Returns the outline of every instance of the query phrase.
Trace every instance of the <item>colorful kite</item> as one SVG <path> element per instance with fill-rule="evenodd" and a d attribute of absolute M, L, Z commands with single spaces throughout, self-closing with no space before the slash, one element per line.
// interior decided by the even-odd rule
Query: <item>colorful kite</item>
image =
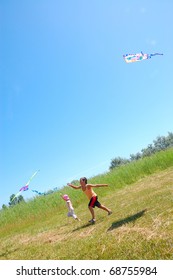
<path fill-rule="evenodd" d="M 123 57 L 126 63 L 138 62 L 144 60 L 149 59 L 153 56 L 160 55 L 164 55 L 161 53 L 145 54 L 144 55 L 142 51 L 141 53 L 133 54 L 129 54 L 123 55 Z"/>
<path fill-rule="evenodd" d="M 18 191 L 22 192 L 23 191 L 27 191 L 29 187 L 28 185 L 27 185 L 23 187 Z"/>
<path fill-rule="evenodd" d="M 29 180 L 26 184 L 26 185 L 21 188 L 20 188 L 19 192 L 15 195 L 11 201 L 11 202 L 17 197 L 24 191 L 27 191 L 29 189 L 29 185 L 31 181 L 35 176 L 38 172 L 40 170 L 37 171 L 31 176 Z"/>

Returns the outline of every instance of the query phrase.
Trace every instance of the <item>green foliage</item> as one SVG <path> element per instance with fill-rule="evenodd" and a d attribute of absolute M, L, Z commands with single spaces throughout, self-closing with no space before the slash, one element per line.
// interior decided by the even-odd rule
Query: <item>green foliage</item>
<path fill-rule="evenodd" d="M 9 207 L 10 206 L 11 207 L 16 205 L 22 202 L 24 202 L 24 199 L 22 195 L 20 195 L 16 197 L 15 196 L 13 193 L 10 197 Z"/>
<path fill-rule="evenodd" d="M 129 160 L 124 158 L 119 157 L 115 157 L 117 158 L 114 158 L 111 162 L 110 170 L 114 168 L 118 167 L 125 164 L 129 163 Z"/>
<path fill-rule="evenodd" d="M 120 166 L 128 163 L 131 161 L 138 160 L 142 158 L 150 156 L 156 153 L 157 152 L 165 150 L 169 148 L 173 147 L 173 133 L 169 132 L 168 131 L 168 136 L 158 136 L 153 142 L 153 144 L 149 144 L 147 147 L 142 149 L 141 152 L 135 153 L 137 154 L 130 154 L 130 159 L 126 159 L 119 157 L 114 158 L 111 162 L 110 169 L 111 170 Z"/>
<path fill-rule="evenodd" d="M 8 208 L 7 207 L 4 203 L 2 206 L 3 211 L 4 210 Z"/>

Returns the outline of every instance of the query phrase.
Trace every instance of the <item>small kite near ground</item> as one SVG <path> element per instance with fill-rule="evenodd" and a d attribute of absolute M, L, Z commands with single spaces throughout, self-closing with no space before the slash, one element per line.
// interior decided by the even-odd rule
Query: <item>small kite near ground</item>
<path fill-rule="evenodd" d="M 129 54 L 123 55 L 123 57 L 126 63 L 130 63 L 137 62 L 144 60 L 149 59 L 153 56 L 160 55 L 164 55 L 161 53 L 145 54 L 142 52 L 141 53 L 131 54 Z"/>
<path fill-rule="evenodd" d="M 17 197 L 24 191 L 27 191 L 29 189 L 29 185 L 31 181 L 35 176 L 38 172 L 40 170 L 37 171 L 31 176 L 29 180 L 26 184 L 26 185 L 21 188 L 20 188 L 19 192 L 15 195 L 11 201 L 11 202 Z"/>

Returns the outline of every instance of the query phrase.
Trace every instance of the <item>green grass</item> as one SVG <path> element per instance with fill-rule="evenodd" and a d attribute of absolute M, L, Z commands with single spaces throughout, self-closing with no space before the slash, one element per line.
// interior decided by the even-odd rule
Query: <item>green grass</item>
<path fill-rule="evenodd" d="M 89 225 L 90 214 L 87 208 L 88 200 L 81 191 L 66 187 L 60 191 L 63 193 L 68 193 L 73 203 L 75 211 L 81 220 L 81 222 L 66 217 L 67 211 L 66 205 L 60 197 L 59 192 L 32 200 L 15 206 L 15 207 L 0 211 L 0 259 L 25 259 L 29 260 L 36 259 L 58 259 L 62 260 L 73 259 L 89 260 L 112 259 L 122 259 L 126 260 L 139 259 L 173 259 L 173 149 L 158 153 L 149 158 L 145 158 L 141 160 L 122 166 L 107 173 L 99 175 L 89 179 L 89 183 L 108 183 L 110 187 L 96 189 L 100 202 L 113 210 L 113 214 L 107 217 L 107 213 L 95 207 L 96 217 L 97 221 L 95 225 Z"/>

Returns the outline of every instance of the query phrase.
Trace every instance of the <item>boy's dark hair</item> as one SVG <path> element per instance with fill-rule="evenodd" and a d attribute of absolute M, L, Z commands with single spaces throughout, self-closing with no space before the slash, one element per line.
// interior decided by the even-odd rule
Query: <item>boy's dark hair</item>
<path fill-rule="evenodd" d="M 82 178 L 79 179 L 83 181 L 87 184 L 87 178 L 86 177 L 82 177 Z"/>

